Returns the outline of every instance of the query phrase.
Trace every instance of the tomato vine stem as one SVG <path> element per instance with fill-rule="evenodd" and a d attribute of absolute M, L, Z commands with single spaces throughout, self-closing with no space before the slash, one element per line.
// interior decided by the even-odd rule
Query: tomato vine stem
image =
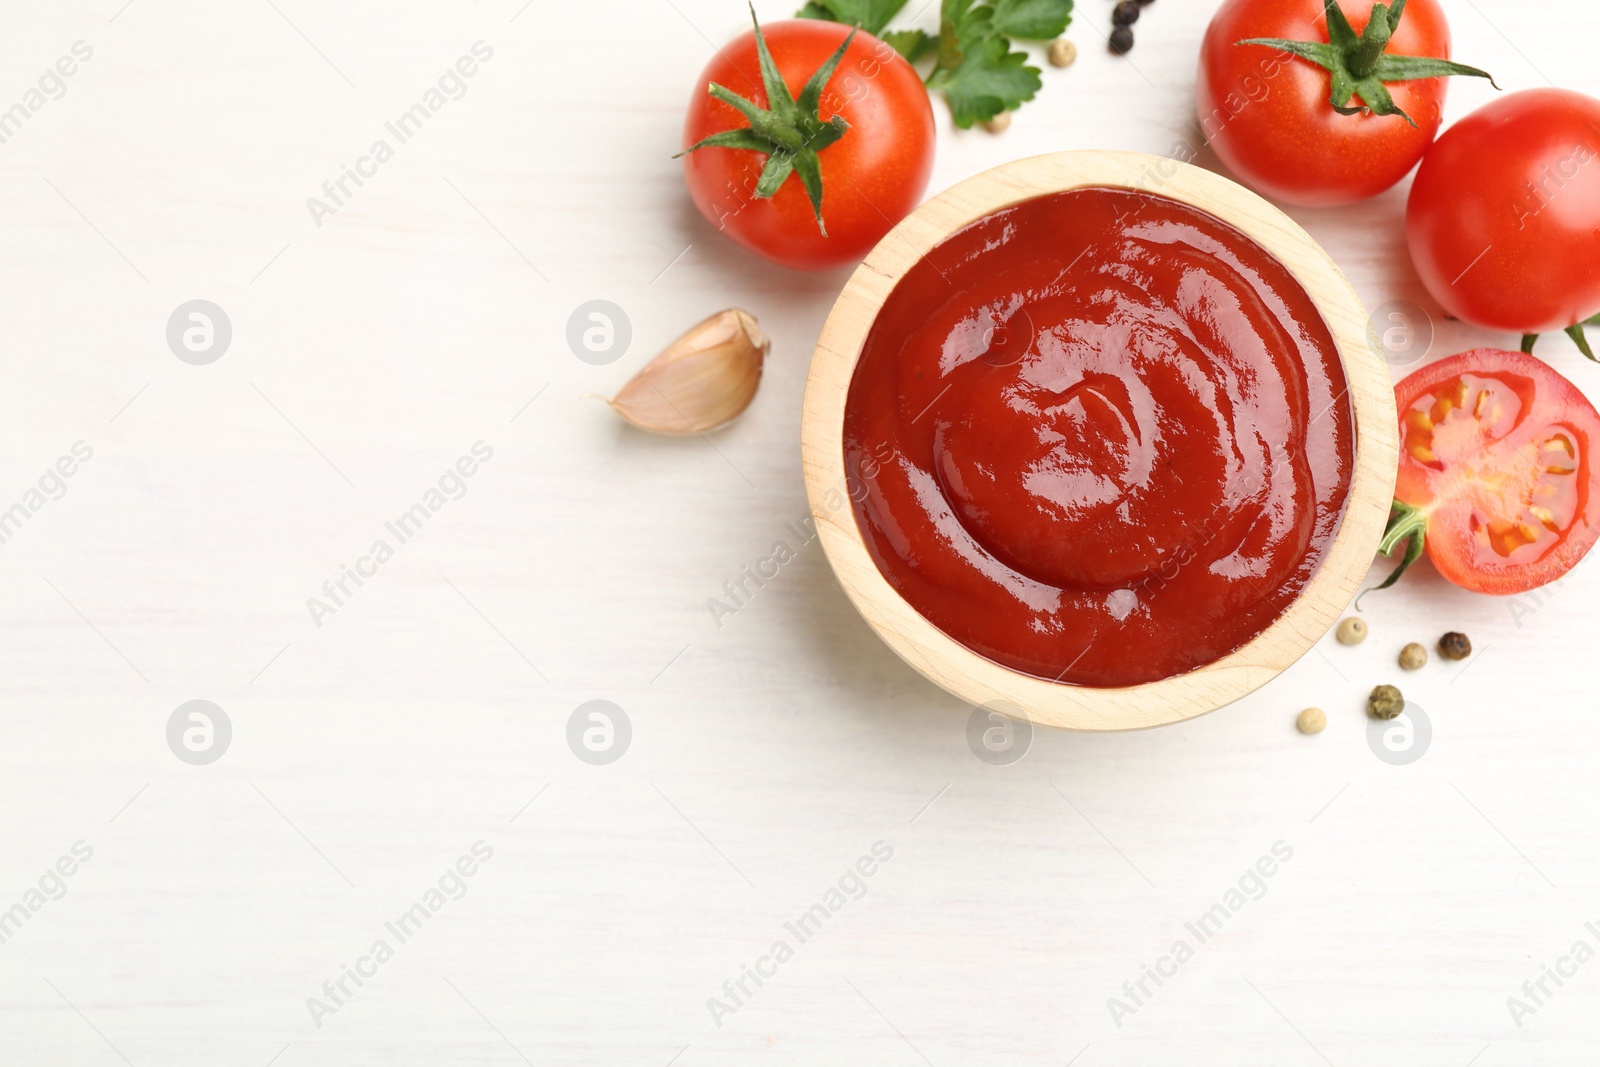
<path fill-rule="evenodd" d="M 1427 513 L 1425 509 L 1394 499 L 1392 503 L 1390 516 L 1383 536 L 1378 547 L 1378 552 L 1386 557 L 1392 557 L 1396 549 L 1404 544 L 1405 550 L 1400 562 L 1387 578 L 1380 584 L 1362 592 L 1361 597 L 1370 592 L 1387 588 L 1395 584 L 1407 569 L 1421 557 L 1425 548 Z M 1355 601 L 1358 609 L 1361 596 Z"/>

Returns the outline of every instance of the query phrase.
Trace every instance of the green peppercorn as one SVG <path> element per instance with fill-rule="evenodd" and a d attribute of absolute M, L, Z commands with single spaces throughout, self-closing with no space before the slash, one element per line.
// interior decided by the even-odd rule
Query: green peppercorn
<path fill-rule="evenodd" d="M 1438 649 L 1441 655 L 1448 659 L 1457 661 L 1462 660 L 1471 655 L 1472 649 L 1471 642 L 1465 634 L 1452 631 L 1443 635 L 1438 642 Z"/>
<path fill-rule="evenodd" d="M 1111 51 L 1119 55 L 1125 54 L 1131 50 L 1134 44 L 1134 36 L 1132 30 L 1126 26 L 1117 26 L 1111 34 L 1108 43 Z"/>
<path fill-rule="evenodd" d="M 1374 719 L 1387 720 L 1393 719 L 1400 715 L 1406 703 L 1399 689 L 1391 685 L 1379 685 L 1373 689 L 1368 699 L 1368 715 Z"/>
<path fill-rule="evenodd" d="M 1114 26 L 1130 26 L 1138 21 L 1141 11 L 1141 6 L 1134 0 L 1122 0 L 1114 8 L 1112 14 L 1112 21 Z"/>

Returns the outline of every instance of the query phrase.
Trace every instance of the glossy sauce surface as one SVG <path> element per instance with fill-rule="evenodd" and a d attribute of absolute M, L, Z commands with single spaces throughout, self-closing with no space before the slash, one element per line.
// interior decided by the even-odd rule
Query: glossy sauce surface
<path fill-rule="evenodd" d="M 1074 684 L 1114 688 L 1176 675 L 1225 656 L 1266 628 L 1305 586 L 1332 540 L 1352 478 L 1353 431 L 1343 372 L 1330 334 L 1306 292 L 1269 253 L 1220 219 L 1166 198 L 1129 190 L 1089 188 L 1029 200 L 979 220 L 934 249 L 899 282 L 873 325 L 855 370 L 846 405 L 844 447 L 856 518 L 873 558 L 891 585 L 932 624 L 981 655 L 1021 672 Z"/>

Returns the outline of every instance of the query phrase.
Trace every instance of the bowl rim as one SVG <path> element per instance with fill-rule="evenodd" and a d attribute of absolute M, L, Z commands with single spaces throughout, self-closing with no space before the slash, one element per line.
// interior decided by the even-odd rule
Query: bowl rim
<path fill-rule="evenodd" d="M 802 464 L 810 507 L 824 552 L 850 600 L 876 634 L 920 674 L 970 704 L 1053 727 L 1083 731 L 1134 730 L 1182 722 L 1226 705 L 1259 688 L 1306 653 L 1334 625 L 1367 573 L 1388 519 L 1398 464 L 1398 430 L 1392 383 L 1369 333 L 1369 316 L 1337 265 L 1308 233 L 1275 205 L 1224 176 L 1178 160 L 1135 152 L 1075 150 L 1018 159 L 970 177 L 925 202 L 885 235 L 848 280 L 820 332 L 809 371 L 802 414 Z M 844 465 L 843 426 L 847 394 L 862 347 L 884 301 L 912 265 L 954 232 L 998 210 L 1035 197 L 1082 187 L 1126 188 L 1168 197 L 1206 211 L 1246 234 L 1282 263 L 1309 295 L 1332 335 L 1346 378 L 1354 425 L 1354 468 L 1345 507 L 1326 555 L 1306 586 L 1273 623 L 1235 652 L 1186 673 L 1126 688 L 1092 688 L 1054 682 L 1007 668 L 974 652 L 930 623 L 891 586 L 872 559 L 857 525 Z"/>

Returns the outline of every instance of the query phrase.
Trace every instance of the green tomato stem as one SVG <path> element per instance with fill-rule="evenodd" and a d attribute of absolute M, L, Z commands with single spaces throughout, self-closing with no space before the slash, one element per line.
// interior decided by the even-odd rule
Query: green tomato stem
<path fill-rule="evenodd" d="M 709 86 L 709 94 L 739 111 L 748 121 L 750 126 L 714 133 L 675 155 L 674 159 L 705 148 L 757 151 L 768 157 L 755 190 L 757 198 L 771 198 L 792 175 L 799 178 L 811 204 L 820 233 L 827 237 L 822 211 L 823 192 L 818 153 L 838 141 L 851 127 L 837 114 L 825 123 L 820 118 L 820 96 L 858 32 L 853 30 L 830 57 L 809 77 L 797 101 L 793 98 L 770 53 L 752 5 L 758 56 L 768 106 L 764 108 L 715 82 Z"/>
<path fill-rule="evenodd" d="M 1425 548 L 1427 514 L 1423 509 L 1396 499 L 1392 502 L 1390 517 L 1383 536 L 1378 547 L 1378 552 L 1386 557 L 1391 557 L 1397 548 L 1404 544 L 1405 550 L 1400 563 L 1382 583 L 1362 592 L 1362 598 L 1368 592 L 1385 589 L 1395 584 L 1407 569 L 1421 557 Z M 1358 609 L 1361 596 L 1355 601 Z"/>
<path fill-rule="evenodd" d="M 1495 85 L 1493 77 L 1483 70 L 1439 58 L 1391 55 L 1386 50 L 1404 12 L 1405 0 L 1396 0 L 1392 5 L 1375 4 L 1364 32 L 1358 37 L 1336 0 L 1323 0 L 1329 35 L 1328 42 L 1305 42 L 1274 38 L 1248 38 L 1236 44 L 1272 47 L 1320 66 L 1330 74 L 1330 107 L 1342 114 L 1397 115 L 1415 127 L 1417 123 L 1395 103 L 1384 84 L 1457 75 L 1483 77 Z M 1359 106 L 1350 103 L 1359 96 Z"/>

